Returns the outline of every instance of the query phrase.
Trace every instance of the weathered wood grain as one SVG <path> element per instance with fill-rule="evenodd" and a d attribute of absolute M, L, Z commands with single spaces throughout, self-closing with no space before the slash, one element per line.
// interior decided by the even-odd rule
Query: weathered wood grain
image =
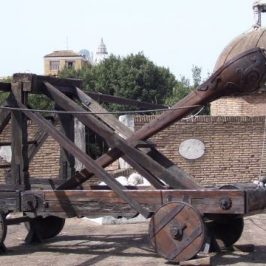
<path fill-rule="evenodd" d="M 126 190 L 125 193 L 131 198 L 137 200 L 142 207 L 147 209 L 152 212 L 156 211 L 161 206 L 170 202 L 181 201 L 185 201 L 194 207 L 204 215 L 209 214 L 238 214 L 243 215 L 246 213 L 245 206 L 245 192 L 237 190 L 169 190 Z M 83 214 L 87 216 L 116 215 L 124 215 L 134 213 L 134 209 L 129 204 L 113 191 L 109 190 L 76 190 L 74 191 L 36 191 L 26 192 L 37 196 L 45 202 L 47 208 L 41 207 L 38 211 L 42 213 L 47 213 L 56 215 L 56 213 L 66 213 L 67 216 Z M 221 200 L 228 197 L 232 203 L 231 207 L 227 209 L 223 209 L 221 206 Z"/>
<path fill-rule="evenodd" d="M 12 151 L 11 168 L 12 183 L 15 185 L 23 185 L 25 189 L 30 189 L 29 171 L 28 148 L 28 143 L 27 122 L 27 118 L 22 112 L 16 111 L 12 111 L 11 117 L 12 137 L 12 143 L 11 147 Z M 23 103 L 27 103 L 27 93 L 23 92 L 21 82 L 12 82 L 11 90 L 14 97 L 19 101 Z"/>

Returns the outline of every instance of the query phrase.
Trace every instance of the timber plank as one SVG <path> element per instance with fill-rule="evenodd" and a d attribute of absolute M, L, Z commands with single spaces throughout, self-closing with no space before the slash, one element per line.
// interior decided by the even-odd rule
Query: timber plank
<path fill-rule="evenodd" d="M 60 169 L 59 174 L 61 178 L 66 180 L 75 174 L 75 159 L 73 155 L 67 150 L 61 147 L 60 148 Z M 72 115 L 66 114 L 58 114 L 59 121 L 60 125 L 60 131 L 69 139 L 73 142 L 74 142 L 75 135 L 74 122 L 74 118 Z M 61 110 L 63 109 L 56 105 L 55 109 L 57 110 Z"/>
<path fill-rule="evenodd" d="M 28 150 L 28 154 L 29 162 L 31 162 L 32 161 L 34 157 L 40 149 L 48 137 L 48 133 L 43 131 L 39 129 L 36 133 L 34 137 L 34 144 L 29 146 Z"/>
<path fill-rule="evenodd" d="M 126 192 L 131 198 L 136 199 L 143 207 L 148 208 L 154 212 L 159 207 L 167 203 L 177 201 L 181 201 L 185 200 L 197 209 L 203 214 L 245 214 L 245 191 L 235 190 L 219 190 L 214 190 L 135 190 L 127 190 Z M 82 190 L 80 191 L 77 190 L 73 191 L 45 191 L 41 192 L 45 201 L 49 204 L 48 212 L 62 212 L 64 208 L 62 206 L 66 207 L 66 213 L 68 209 L 66 205 L 77 206 L 86 206 L 87 210 L 96 210 L 103 214 L 100 208 L 110 213 L 119 206 L 122 208 L 130 209 L 131 208 L 126 201 L 119 197 L 115 192 L 108 190 Z M 230 198 L 232 205 L 230 208 L 226 209 L 221 208 L 221 199 L 226 197 Z"/>
<path fill-rule="evenodd" d="M 10 92 L 11 90 L 11 86 L 10 82 L 0 82 L 0 91 L 6 92 Z"/>
<path fill-rule="evenodd" d="M 94 92 L 86 92 L 86 94 L 95 100 L 99 102 L 99 101 L 111 103 L 114 103 L 122 105 L 135 106 L 139 108 L 140 110 L 153 109 L 163 109 L 168 108 L 168 106 L 159 104 L 157 104 L 146 102 L 130 99 L 125 98 L 111 95 L 98 93 Z"/>
<path fill-rule="evenodd" d="M 82 81 L 78 79 L 68 79 L 58 78 L 50 76 L 43 76 L 34 74 L 24 73 L 17 73 L 13 75 L 12 81 L 15 82 L 21 82 L 24 91 L 28 91 L 32 93 L 43 93 L 43 89 L 45 89 L 44 81 L 45 82 L 49 82 L 59 87 L 60 90 L 66 93 L 70 93 L 71 94 L 73 93 L 76 86 L 82 87 Z"/>
<path fill-rule="evenodd" d="M 133 134 L 133 131 L 130 129 L 125 125 L 119 121 L 117 119 L 113 114 L 95 114 L 95 115 L 116 131 L 119 134 L 124 138 L 127 138 Z M 76 98 L 82 102 L 92 113 L 107 113 L 109 112 L 105 109 L 99 104 L 84 92 L 78 88 L 76 88 Z"/>
<path fill-rule="evenodd" d="M 12 111 L 11 116 L 12 138 L 12 143 L 11 147 L 12 151 L 11 168 L 12 183 L 15 185 L 23 185 L 25 189 L 30 189 L 29 173 L 28 146 L 27 120 L 26 116 L 22 112 L 16 111 Z M 19 82 L 12 82 L 11 87 L 12 93 L 16 100 L 26 104 L 27 101 L 27 95 L 22 89 L 22 84 Z"/>
<path fill-rule="evenodd" d="M 1 111 L 0 109 L 0 135 L 5 128 L 9 122 L 11 118 L 11 111 L 6 109 L 2 109 Z M 12 96 L 10 93 L 9 95 L 5 101 L 2 105 L 2 106 L 6 106 L 9 105 L 12 98 Z M 11 87 L 10 83 L 9 84 Z"/>

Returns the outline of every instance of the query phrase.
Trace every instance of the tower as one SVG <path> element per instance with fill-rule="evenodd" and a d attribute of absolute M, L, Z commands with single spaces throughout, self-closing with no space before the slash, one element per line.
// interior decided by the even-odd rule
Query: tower
<path fill-rule="evenodd" d="M 101 41 L 97 49 L 95 59 L 95 64 L 97 64 L 101 62 L 106 58 L 108 57 L 108 54 L 106 46 L 103 41 L 103 38 L 101 38 Z"/>

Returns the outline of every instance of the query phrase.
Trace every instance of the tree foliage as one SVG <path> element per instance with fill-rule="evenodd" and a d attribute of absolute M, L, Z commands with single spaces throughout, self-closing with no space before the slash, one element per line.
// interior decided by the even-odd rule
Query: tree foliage
<path fill-rule="evenodd" d="M 154 103 L 163 104 L 167 98 L 171 95 L 173 89 L 177 83 L 174 75 L 166 68 L 157 66 L 143 55 L 141 52 L 135 55 L 130 55 L 124 58 L 112 55 L 101 63 L 93 66 L 88 66 L 76 71 L 72 69 L 64 69 L 60 74 L 61 77 L 70 77 L 81 78 L 84 83 L 84 89 L 88 91 L 94 91 L 107 94 Z M 123 107 L 119 107 L 116 105 L 110 105 L 111 109 L 116 110 L 123 110 Z"/>
<path fill-rule="evenodd" d="M 183 75 L 178 79 L 166 68 L 158 66 L 148 59 L 141 53 L 134 55 L 132 54 L 126 57 L 116 56 L 112 55 L 99 64 L 86 66 L 79 70 L 65 68 L 59 75 L 65 78 L 79 78 L 83 80 L 83 86 L 85 91 L 91 91 L 143 101 L 171 106 L 194 90 L 202 81 L 202 69 L 197 66 L 192 66 L 192 81 L 191 81 Z M 108 105 L 108 110 L 128 110 L 128 106 L 120 106 L 115 104 Z M 207 110 L 204 114 L 208 114 Z"/>
<path fill-rule="evenodd" d="M 198 86 L 201 82 L 201 68 L 197 66 L 193 66 L 192 69 L 192 85 L 189 79 L 184 76 L 181 76 L 177 82 L 175 87 L 173 88 L 172 93 L 166 100 L 165 103 L 170 106 L 174 104 L 186 96 Z"/>

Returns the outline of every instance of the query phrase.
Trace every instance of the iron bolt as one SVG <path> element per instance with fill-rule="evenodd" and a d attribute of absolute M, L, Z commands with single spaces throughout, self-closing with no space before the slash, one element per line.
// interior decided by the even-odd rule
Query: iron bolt
<path fill-rule="evenodd" d="M 229 197 L 225 197 L 224 199 L 223 197 L 220 201 L 220 205 L 221 209 L 226 210 L 230 209 L 232 205 L 232 201 Z"/>
<path fill-rule="evenodd" d="M 176 225 L 171 227 L 170 232 L 173 238 L 180 241 L 181 240 L 182 240 L 184 230 L 185 230 L 187 226 L 184 224 L 180 224 L 182 225 Z"/>

